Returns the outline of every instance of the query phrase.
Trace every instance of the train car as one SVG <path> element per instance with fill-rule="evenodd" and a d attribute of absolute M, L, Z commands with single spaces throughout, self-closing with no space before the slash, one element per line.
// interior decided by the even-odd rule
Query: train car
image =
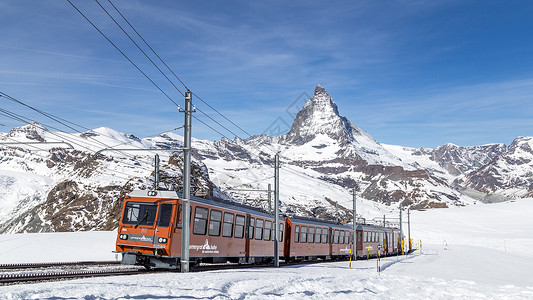
<path fill-rule="evenodd" d="M 215 200 L 196 197 L 190 197 L 191 212 L 189 258 L 191 264 L 202 262 L 221 262 L 252 263 L 272 260 L 274 249 L 273 237 L 274 219 L 272 215 L 250 207 L 219 199 Z M 123 255 L 122 264 L 142 265 L 148 268 L 163 268 L 176 269 L 180 267 L 182 233 L 181 224 L 182 199 L 176 191 L 146 190 L 136 190 L 125 197 L 121 220 L 119 225 L 115 251 Z M 284 236 L 285 220 L 280 221 L 279 250 L 280 257 L 284 254 Z"/>
<path fill-rule="evenodd" d="M 398 246 L 397 244 L 399 240 L 399 230 L 395 228 L 382 227 L 373 225 L 358 225 L 356 229 L 357 231 L 357 255 L 360 257 L 376 257 L 378 253 L 378 246 L 381 246 L 380 255 L 390 255 L 396 253 Z"/>
<path fill-rule="evenodd" d="M 285 217 L 285 231 L 287 234 L 284 247 L 285 249 L 284 256 L 286 261 L 294 261 L 324 259 L 322 260 L 349 258 L 351 247 L 351 233 L 353 232 L 349 227 L 324 221 L 299 217 Z"/>

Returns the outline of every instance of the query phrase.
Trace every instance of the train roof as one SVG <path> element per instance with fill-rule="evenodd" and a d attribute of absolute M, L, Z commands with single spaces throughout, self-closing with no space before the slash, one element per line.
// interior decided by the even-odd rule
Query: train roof
<path fill-rule="evenodd" d="M 357 225 L 357 230 L 361 230 L 366 231 L 366 230 L 371 231 L 369 230 L 386 231 L 391 231 L 398 230 L 397 228 L 385 227 L 380 226 L 376 225 L 366 224 L 361 224 Z"/>
<path fill-rule="evenodd" d="M 216 206 L 222 208 L 234 210 L 239 211 L 244 213 L 248 213 L 265 217 L 273 218 L 274 214 L 270 214 L 258 208 L 214 197 L 208 198 L 197 197 L 191 195 L 190 198 L 191 201 L 208 205 Z M 182 199 L 182 193 L 176 191 L 154 190 L 134 190 L 127 195 L 135 197 L 159 198 L 164 199 Z"/>
<path fill-rule="evenodd" d="M 340 224 L 330 221 L 311 218 L 295 216 L 289 216 L 289 219 L 293 222 L 310 225 L 321 226 L 327 226 L 340 228 L 347 229 L 353 229 L 353 228 L 349 226 L 344 224 Z"/>

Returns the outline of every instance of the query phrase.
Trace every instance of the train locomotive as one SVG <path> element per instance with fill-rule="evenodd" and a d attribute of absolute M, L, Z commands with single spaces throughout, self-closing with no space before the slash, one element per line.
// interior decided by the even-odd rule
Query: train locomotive
<path fill-rule="evenodd" d="M 190 203 L 191 208 L 189 254 L 189 261 L 191 265 L 199 263 L 233 263 L 246 264 L 271 262 L 274 258 L 274 215 L 267 213 L 255 208 L 220 199 L 212 199 L 191 196 Z M 179 192 L 160 190 L 135 190 L 125 197 L 116 243 L 116 253 L 122 253 L 122 264 L 139 265 L 150 268 L 180 269 L 182 225 L 182 200 Z M 353 253 L 352 244 L 353 230 L 350 226 L 308 218 L 283 216 L 279 223 L 278 253 L 281 260 L 290 261 L 347 259 Z M 369 225 L 356 225 L 356 255 L 360 257 L 377 256 L 378 244 L 383 247 L 380 253 L 395 254 L 399 247 L 399 230 L 395 228 L 388 228 Z"/>

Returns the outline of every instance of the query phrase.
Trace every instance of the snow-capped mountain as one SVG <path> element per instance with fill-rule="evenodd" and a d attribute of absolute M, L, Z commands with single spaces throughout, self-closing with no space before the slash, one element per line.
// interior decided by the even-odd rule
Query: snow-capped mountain
<path fill-rule="evenodd" d="M 132 135 L 128 135 L 106 128 L 100 128 L 80 134 L 53 133 L 40 124 L 32 123 L 0 136 L 0 141 L 11 144 L 2 147 L 0 159 L 0 232 L 26 232 L 104 229 L 110 230 L 116 227 L 124 195 L 135 188 L 146 188 L 152 185 L 153 159 L 144 153 L 127 152 L 114 152 L 110 155 L 95 155 L 96 150 L 124 144 L 138 148 L 151 148 L 149 141 L 143 141 Z M 168 154 L 162 167 L 162 186 L 181 183 L 182 167 L 181 157 Z M 192 172 L 196 179 L 196 192 L 213 193 L 212 184 L 209 182 L 205 166 L 198 162 L 194 162 Z M 30 144 L 36 141 L 53 143 L 66 142 L 75 149 L 59 148 L 59 144 Z M 18 142 L 22 144 L 12 144 Z"/>
<path fill-rule="evenodd" d="M 458 178 L 455 183 L 459 186 L 465 187 L 464 192 L 483 199 L 488 202 L 499 201 L 511 198 L 524 198 L 533 196 L 533 137 L 518 137 L 511 144 L 506 151 L 495 157 L 487 164 L 463 177 Z"/>
<path fill-rule="evenodd" d="M 316 217 L 342 220 L 351 218 L 352 197 L 349 191 L 358 185 L 358 216 L 369 219 L 386 214 L 396 214 L 397 207 L 428 208 L 473 204 L 479 199 L 483 201 L 532 196 L 532 138 L 518 138 L 508 147 L 502 144 L 468 147 L 449 144 L 433 149 L 419 149 L 380 144 L 366 132 L 341 116 L 337 106 L 329 93 L 320 85 L 315 88 L 314 94 L 298 113 L 289 132 L 279 136 L 258 135 L 243 139 L 212 141 L 192 139 L 194 191 L 199 195 L 212 195 L 268 209 L 266 188 L 273 180 L 273 162 L 275 153 L 279 153 L 282 165 L 280 172 L 280 198 L 282 212 Z M 104 149 L 179 149 L 183 147 L 183 137 L 170 132 L 146 139 L 102 127 L 87 132 L 71 134 L 51 131 L 39 124 L 33 123 L 0 135 L 0 142 L 11 144 L 0 146 L 0 232 L 47 231 L 62 231 L 96 229 L 114 229 L 119 218 L 123 195 L 135 188 L 150 188 L 153 184 L 153 153 L 110 150 L 94 155 L 98 151 Z M 161 187 L 180 189 L 182 181 L 182 161 L 179 155 L 166 151 L 161 153 Z M 35 142 L 53 142 L 56 144 L 32 144 Z"/>
<path fill-rule="evenodd" d="M 392 204 L 417 207 L 442 207 L 472 203 L 474 200 L 454 190 L 449 184 L 415 164 L 406 162 L 392 153 L 363 130 L 340 115 L 337 106 L 331 96 L 322 86 L 318 85 L 315 89 L 314 95 L 297 114 L 289 132 L 278 137 L 256 136 L 243 140 L 222 141 L 225 145 L 217 145 L 218 154 L 214 155 L 210 149 L 208 154 L 198 151 L 208 166 L 216 165 L 218 158 L 228 156 L 223 149 L 231 149 L 232 154 L 239 153 L 242 158 L 246 157 L 249 164 L 258 168 L 271 161 L 274 152 L 278 150 L 287 169 L 312 176 L 348 189 L 358 185 L 360 189 L 360 195 L 364 198 L 388 205 Z M 250 187 L 265 189 L 264 185 L 253 183 Z M 225 182 L 219 182 L 215 184 L 224 186 Z M 243 171 L 250 172 L 246 167 Z"/>

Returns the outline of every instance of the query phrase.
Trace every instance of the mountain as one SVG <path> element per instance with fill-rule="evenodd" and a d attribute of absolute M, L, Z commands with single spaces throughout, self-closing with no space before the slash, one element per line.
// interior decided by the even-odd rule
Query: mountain
<path fill-rule="evenodd" d="M 459 186 L 464 187 L 464 192 L 487 202 L 494 202 L 516 198 L 520 198 L 533 197 L 533 137 L 518 137 L 511 144 L 506 151 L 495 157 L 481 168 L 469 173 L 465 176 L 457 179 L 455 183 Z"/>
<path fill-rule="evenodd" d="M 518 138 L 510 145 L 497 144 L 468 147 L 447 144 L 435 149 L 406 147 L 382 144 L 341 115 L 333 97 L 319 84 L 315 89 L 314 94 L 297 114 L 289 131 L 279 136 L 258 135 L 243 139 L 211 141 L 192 139 L 193 193 L 230 199 L 268 210 L 267 191 L 269 183 L 273 183 L 273 162 L 275 153 L 280 153 L 280 201 L 282 212 L 333 220 L 346 220 L 351 218 L 352 197 L 350 190 L 358 186 L 357 198 L 358 217 L 370 218 L 386 215 L 396 217 L 398 206 L 420 209 L 468 205 L 480 201 L 489 202 L 524 197 L 532 197 L 533 177 L 532 173 L 533 145 L 531 136 Z M 124 195 L 135 188 L 148 189 L 154 186 L 153 152 L 109 150 L 96 155 L 101 149 L 179 149 L 183 147 L 183 137 L 170 132 L 147 138 L 141 138 L 103 127 L 81 133 L 54 132 L 37 123 L 32 123 L 0 134 L 0 142 L 8 145 L 0 145 L 0 232 L 26 232 L 113 229 L 117 225 Z M 182 158 L 171 151 L 158 152 L 161 159 L 161 188 L 178 189 L 182 186 Z M 33 144 L 43 142 L 54 144 Z"/>
<path fill-rule="evenodd" d="M 142 152 L 137 153 L 115 152 L 110 155 L 95 155 L 95 151 L 112 146 L 127 144 L 136 148 L 149 148 L 149 143 L 141 140 L 132 135 L 123 134 L 108 128 L 100 128 L 80 134 L 68 134 L 48 131 L 43 125 L 32 123 L 23 127 L 15 128 L 8 133 L 0 136 L 0 140 L 11 143 L 19 142 L 30 143 L 35 141 L 54 143 L 67 140 L 74 149 L 59 148 L 57 144 L 26 144 L 3 146 L 1 150 L 0 163 L 0 232 L 72 231 L 102 229 L 111 230 L 117 226 L 124 195 L 135 188 L 145 189 L 152 186 L 153 160 Z M 169 155 L 162 167 L 162 185 L 178 185 L 182 180 L 182 161 L 178 155 Z M 192 168 L 193 175 L 197 179 L 193 190 L 202 193 L 214 193 L 212 185 L 208 179 L 207 170 L 200 162 L 194 162 Z"/>
<path fill-rule="evenodd" d="M 467 173 L 480 168 L 491 162 L 496 157 L 506 151 L 507 147 L 503 144 L 495 144 L 467 147 L 462 147 L 449 143 L 435 149 L 431 154 L 434 161 L 435 161 L 452 175 L 456 176 Z"/>

